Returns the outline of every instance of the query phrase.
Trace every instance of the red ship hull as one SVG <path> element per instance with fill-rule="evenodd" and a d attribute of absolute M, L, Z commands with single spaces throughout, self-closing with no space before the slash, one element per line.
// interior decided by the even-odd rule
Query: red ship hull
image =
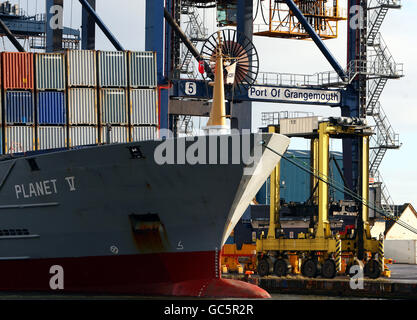
<path fill-rule="evenodd" d="M 220 258 L 216 252 L 186 252 L 182 253 L 173 253 L 126 255 L 91 257 L 44 259 L 7 260 L 0 263 L 0 291 L 24 292 L 75 293 L 118 294 L 131 294 L 149 296 L 182 296 L 212 298 L 228 297 L 233 298 L 269 298 L 270 296 L 266 291 L 254 285 L 241 281 L 225 279 L 221 279 L 218 262 Z M 63 289 L 53 289 L 57 274 L 50 268 L 57 265 L 62 267 Z"/>

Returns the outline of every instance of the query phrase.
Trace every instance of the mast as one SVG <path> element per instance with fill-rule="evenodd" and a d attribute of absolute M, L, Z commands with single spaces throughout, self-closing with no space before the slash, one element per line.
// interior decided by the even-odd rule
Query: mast
<path fill-rule="evenodd" d="M 230 133 L 230 127 L 226 125 L 226 112 L 225 101 L 224 80 L 223 63 L 222 44 L 222 40 L 220 31 L 218 31 L 218 43 L 216 53 L 214 84 L 213 97 L 212 108 L 210 113 L 210 117 L 204 130 L 206 134 L 226 134 Z"/>

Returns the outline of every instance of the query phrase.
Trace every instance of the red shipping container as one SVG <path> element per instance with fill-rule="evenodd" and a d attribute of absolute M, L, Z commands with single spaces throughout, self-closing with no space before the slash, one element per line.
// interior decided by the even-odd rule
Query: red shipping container
<path fill-rule="evenodd" d="M 3 77 L 4 89 L 34 89 L 34 70 L 33 53 L 7 52 L 3 52 L 2 55 L 3 73 Z"/>

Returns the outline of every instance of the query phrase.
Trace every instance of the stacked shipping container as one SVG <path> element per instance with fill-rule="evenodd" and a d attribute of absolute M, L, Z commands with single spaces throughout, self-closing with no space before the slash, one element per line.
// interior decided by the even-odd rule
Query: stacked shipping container
<path fill-rule="evenodd" d="M 33 53 L 11 53 L 3 52 L 1 56 L 2 62 L 2 78 L 4 118 L 2 122 L 4 135 L 4 151 L 7 153 L 15 153 L 35 150 L 35 121 L 34 98 L 34 70 Z"/>
<path fill-rule="evenodd" d="M 36 102 L 37 126 L 37 146 L 38 150 L 65 148 L 67 145 L 67 116 L 65 90 L 66 89 L 65 56 L 63 53 L 39 53 L 35 55 L 36 85 L 37 98 Z"/>
<path fill-rule="evenodd" d="M 128 100 L 127 93 L 128 85 L 127 56 L 127 52 L 121 52 L 99 51 L 98 56 L 99 84 L 100 116 L 100 121 L 101 127 L 100 134 L 101 142 L 108 143 L 120 143 L 130 141 L 129 134 L 129 121 L 127 104 Z M 111 141 L 106 141 L 109 137 Z M 107 132 L 110 128 L 111 125 L 111 131 Z"/>
<path fill-rule="evenodd" d="M 96 52 L 91 50 L 68 50 L 67 56 L 68 92 L 68 113 L 69 135 L 69 143 L 70 147 L 84 145 L 98 144 L 98 115 L 97 92 L 97 66 Z"/>
<path fill-rule="evenodd" d="M 131 137 L 132 141 L 137 141 L 153 139 L 157 137 L 159 119 L 158 114 L 158 94 L 157 87 L 156 64 L 156 57 L 154 52 L 129 52 L 128 56 L 129 60 L 129 80 L 130 85 L 129 100 L 130 101 L 129 112 L 131 124 Z"/>
<path fill-rule="evenodd" d="M 109 143 L 147 140 L 157 138 L 158 128 L 158 108 L 156 72 L 156 55 L 151 52 L 114 52 L 78 50 L 64 53 L 2 53 L 2 77 L 3 99 L 4 119 L 0 119 L 5 143 L 4 151 L 8 153 L 34 150 L 51 149 L 111 142 Z"/>

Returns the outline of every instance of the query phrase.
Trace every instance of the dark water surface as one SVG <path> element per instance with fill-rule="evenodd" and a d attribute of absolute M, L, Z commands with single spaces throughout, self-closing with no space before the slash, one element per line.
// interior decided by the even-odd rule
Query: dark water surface
<path fill-rule="evenodd" d="M 131 300 L 129 301 L 139 300 L 206 300 L 199 298 L 172 297 L 158 296 L 146 296 L 124 295 L 94 295 L 60 294 L 27 293 L 18 294 L 4 293 L 0 293 L 0 300 Z M 375 300 L 377 299 L 364 298 L 331 296 L 309 295 L 281 294 L 271 294 L 271 299 L 265 299 L 268 300 Z M 232 301 L 236 300 L 243 301 L 249 301 L 252 299 L 215 299 L 218 300 L 228 300 Z M 264 300 L 263 298 L 258 300 Z"/>

